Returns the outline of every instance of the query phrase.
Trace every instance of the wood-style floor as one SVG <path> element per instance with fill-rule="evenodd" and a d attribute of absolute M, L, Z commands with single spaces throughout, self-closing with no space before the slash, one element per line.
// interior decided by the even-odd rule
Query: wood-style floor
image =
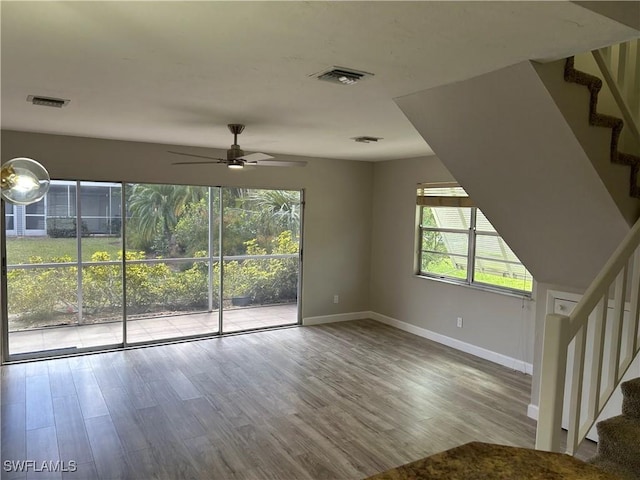
<path fill-rule="evenodd" d="M 312 327 L 299 327 L 184 343 L 6 366 L 2 366 L 2 480 L 41 478 L 110 479 L 358 479 L 473 440 L 533 448 L 536 424 L 526 416 L 531 377 L 369 320 Z M 77 464 L 76 472 L 7 472 L 7 461 L 33 460 L 40 471 L 43 461 L 62 461 L 58 466 L 69 469 L 71 460 Z"/>

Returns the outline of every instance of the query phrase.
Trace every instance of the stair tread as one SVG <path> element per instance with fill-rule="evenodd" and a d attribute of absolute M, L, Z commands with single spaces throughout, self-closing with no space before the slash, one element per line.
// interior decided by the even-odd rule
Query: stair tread
<path fill-rule="evenodd" d="M 615 433 L 618 432 L 625 432 L 625 434 L 631 435 L 635 434 L 639 440 L 640 438 L 640 420 L 626 415 L 618 415 L 599 422 L 597 425 L 599 429 L 608 431 L 610 430 Z M 637 446 L 640 448 L 640 441 Z"/>

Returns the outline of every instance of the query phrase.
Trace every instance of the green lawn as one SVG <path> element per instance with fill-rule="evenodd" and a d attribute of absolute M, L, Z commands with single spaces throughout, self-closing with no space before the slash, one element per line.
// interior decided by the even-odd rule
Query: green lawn
<path fill-rule="evenodd" d="M 506 277 L 500 275 L 487 273 L 475 272 L 473 281 L 485 284 L 519 290 L 532 291 L 532 281 L 530 278 L 526 280 Z M 456 269 L 451 261 L 449 257 L 442 257 L 436 260 L 432 260 L 423 270 L 427 272 L 461 279 L 465 279 L 467 274 L 466 270 L 462 269 Z"/>
<path fill-rule="evenodd" d="M 77 257 L 77 244 L 75 238 L 50 238 L 44 237 L 24 238 L 26 237 L 14 238 L 9 237 L 6 239 L 7 257 L 7 263 L 11 265 L 30 263 L 29 258 L 33 256 L 41 257 L 45 263 L 57 258 L 67 255 L 76 261 Z M 82 261 L 90 261 L 93 253 L 99 251 L 108 252 L 113 260 L 117 259 L 118 254 L 121 250 L 121 239 L 109 237 L 88 237 L 82 239 Z"/>

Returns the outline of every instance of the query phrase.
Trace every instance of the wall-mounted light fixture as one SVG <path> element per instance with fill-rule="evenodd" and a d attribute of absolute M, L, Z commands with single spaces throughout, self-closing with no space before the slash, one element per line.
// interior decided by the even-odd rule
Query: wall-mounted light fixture
<path fill-rule="evenodd" d="M 26 205 L 37 202 L 44 197 L 48 190 L 50 185 L 50 178 L 46 169 L 38 162 L 28 158 L 21 157 L 10 160 L 0 167 L 0 196 L 6 201 L 13 204 L 22 205 Z"/>

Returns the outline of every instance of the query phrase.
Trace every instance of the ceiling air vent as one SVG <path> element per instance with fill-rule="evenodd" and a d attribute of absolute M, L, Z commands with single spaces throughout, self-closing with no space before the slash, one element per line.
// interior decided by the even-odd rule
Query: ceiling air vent
<path fill-rule="evenodd" d="M 351 138 L 356 142 L 363 143 L 373 143 L 377 142 L 383 138 L 381 137 L 364 136 L 358 136 L 360 137 L 355 137 Z"/>
<path fill-rule="evenodd" d="M 30 95 L 27 97 L 27 101 L 35 105 L 53 107 L 60 108 L 67 105 L 71 101 L 68 99 L 64 99 L 42 96 Z"/>
<path fill-rule="evenodd" d="M 333 67 L 332 69 L 316 75 L 318 79 L 334 83 L 345 85 L 352 85 L 365 78 L 374 75 L 370 73 L 341 67 Z"/>

